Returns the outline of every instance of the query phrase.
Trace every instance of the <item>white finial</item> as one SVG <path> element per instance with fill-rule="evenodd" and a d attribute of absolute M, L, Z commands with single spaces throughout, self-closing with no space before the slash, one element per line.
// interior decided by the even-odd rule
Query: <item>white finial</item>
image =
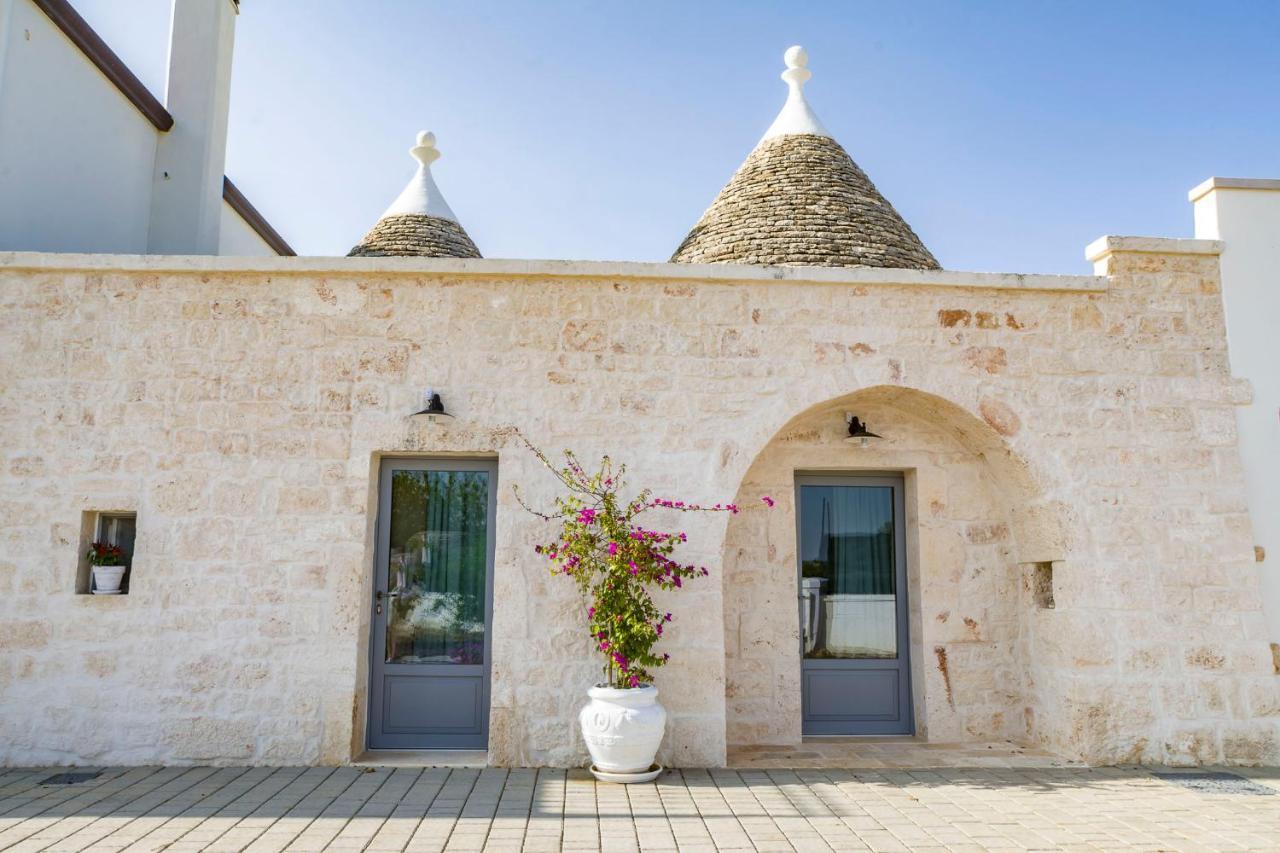
<path fill-rule="evenodd" d="M 424 166 L 428 166 L 442 155 L 436 147 L 436 139 L 434 133 L 426 131 L 420 131 L 416 138 L 416 145 L 410 149 L 410 154 Z"/>
<path fill-rule="evenodd" d="M 435 134 L 421 130 L 416 136 L 416 145 L 408 151 L 420 164 L 417 171 L 400 195 L 384 213 L 383 217 L 398 215 L 423 215 L 458 221 L 456 217 L 445 201 L 431 174 L 431 164 L 442 155 L 437 148 Z"/>
<path fill-rule="evenodd" d="M 794 45 L 787 49 L 784 55 L 784 62 L 789 70 L 805 69 L 808 63 L 808 54 L 804 47 L 799 45 Z M 811 74 L 807 71 L 804 79 L 807 80 Z M 784 72 L 783 79 L 787 79 Z"/>
<path fill-rule="evenodd" d="M 802 46 L 796 45 L 787 49 L 784 55 L 785 70 L 780 77 L 789 85 L 788 99 L 779 114 L 762 139 L 768 139 L 785 135 L 804 134 L 828 137 L 830 136 L 806 101 L 803 92 L 803 86 L 813 75 L 807 68 L 808 53 Z"/>

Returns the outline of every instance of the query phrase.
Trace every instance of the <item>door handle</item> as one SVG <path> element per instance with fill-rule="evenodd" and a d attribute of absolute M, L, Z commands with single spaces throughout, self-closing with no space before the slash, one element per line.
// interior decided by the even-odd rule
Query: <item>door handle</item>
<path fill-rule="evenodd" d="M 380 616 L 383 612 L 383 599 L 392 599 L 400 597 L 401 593 L 399 590 L 384 591 L 378 590 L 375 596 L 375 614 Z"/>

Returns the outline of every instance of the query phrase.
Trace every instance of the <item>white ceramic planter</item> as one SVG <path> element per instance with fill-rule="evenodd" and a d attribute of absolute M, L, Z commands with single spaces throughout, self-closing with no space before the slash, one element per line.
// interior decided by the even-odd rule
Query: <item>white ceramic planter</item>
<path fill-rule="evenodd" d="M 125 570 L 125 566 L 96 566 L 92 568 L 94 592 L 99 593 L 118 593 Z"/>
<path fill-rule="evenodd" d="M 667 715 L 664 707 L 657 701 L 658 689 L 650 685 L 629 689 L 618 689 L 598 685 L 589 689 L 590 702 L 580 711 L 579 718 L 582 732 L 593 762 L 593 769 L 608 774 L 649 774 L 664 734 Z"/>

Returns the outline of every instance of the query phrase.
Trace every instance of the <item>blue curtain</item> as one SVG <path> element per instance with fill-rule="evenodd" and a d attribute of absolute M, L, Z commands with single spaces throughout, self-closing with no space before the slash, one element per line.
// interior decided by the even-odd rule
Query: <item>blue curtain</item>
<path fill-rule="evenodd" d="M 801 540 L 802 565 L 807 576 L 820 576 L 829 579 L 825 594 L 896 594 L 892 488 L 876 486 L 801 486 Z"/>

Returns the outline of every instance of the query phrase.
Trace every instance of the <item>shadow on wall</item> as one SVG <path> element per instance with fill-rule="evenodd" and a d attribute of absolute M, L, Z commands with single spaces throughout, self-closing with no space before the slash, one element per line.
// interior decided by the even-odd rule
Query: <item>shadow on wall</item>
<path fill-rule="evenodd" d="M 767 493 L 778 501 L 764 524 L 746 513 L 729 521 L 723 558 L 727 736 L 729 744 L 798 744 L 801 740 L 801 670 L 795 504 L 796 473 L 902 473 L 905 483 L 911 673 L 917 735 L 939 743 L 1008 739 L 1070 752 L 1056 731 L 1045 730 L 1043 708 L 1057 699 L 1037 662 L 1041 635 L 1050 629 L 1054 611 L 1043 607 L 1043 565 L 1062 562 L 1068 549 L 1062 525 L 1064 507 L 1046 498 L 1054 492 L 1046 476 L 1013 451 L 1005 439 L 1020 429 L 1019 415 L 1005 404 L 984 403 L 978 415 L 931 393 L 897 386 L 876 386 L 814 405 L 789 420 L 760 449 L 739 486 L 736 502 L 748 506 Z M 845 412 L 856 414 L 883 438 L 863 447 L 845 442 Z"/>

